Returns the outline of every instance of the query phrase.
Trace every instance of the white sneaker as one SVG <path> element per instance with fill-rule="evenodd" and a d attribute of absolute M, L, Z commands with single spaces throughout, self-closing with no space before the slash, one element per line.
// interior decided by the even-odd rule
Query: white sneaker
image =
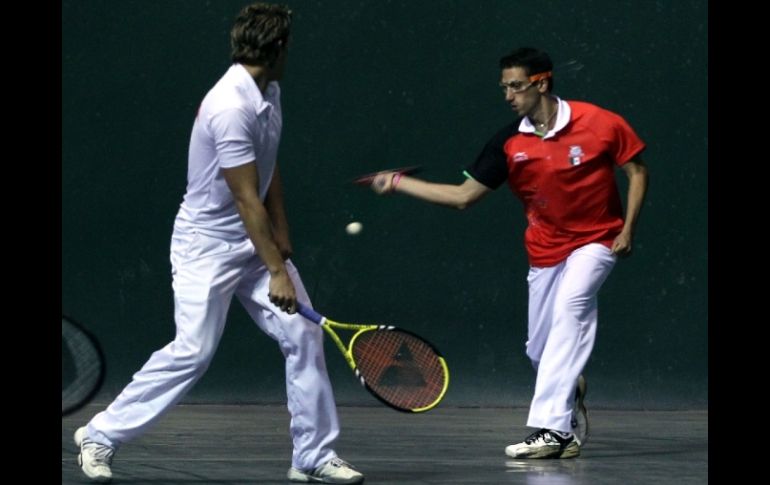
<path fill-rule="evenodd" d="M 291 482 L 342 484 L 356 484 L 363 483 L 364 479 L 364 475 L 354 469 L 350 464 L 339 458 L 333 458 L 324 464 L 309 472 L 304 472 L 292 467 L 288 472 L 287 477 Z"/>
<path fill-rule="evenodd" d="M 85 475 L 94 481 L 105 483 L 111 481 L 112 475 L 110 467 L 115 450 L 111 447 L 91 441 L 88 437 L 86 427 L 81 427 L 75 432 L 74 437 L 75 444 L 80 447 L 80 453 L 77 458 L 78 463 Z"/>
<path fill-rule="evenodd" d="M 541 429 L 528 436 L 523 442 L 516 444 L 507 446 L 505 450 L 506 455 L 515 458 L 572 458 L 580 455 L 580 446 L 576 439 L 574 434 L 570 434 L 569 438 L 563 438 L 551 430 L 545 429 Z"/>

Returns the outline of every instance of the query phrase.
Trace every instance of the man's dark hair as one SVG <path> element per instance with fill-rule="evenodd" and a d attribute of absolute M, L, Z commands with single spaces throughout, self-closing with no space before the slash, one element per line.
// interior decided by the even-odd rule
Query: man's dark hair
<path fill-rule="evenodd" d="M 290 33 L 292 12 L 287 6 L 262 3 L 254 3 L 243 8 L 237 16 L 230 35 L 231 43 L 231 57 L 233 62 L 249 65 L 273 65 L 279 54 L 286 46 Z"/>
<path fill-rule="evenodd" d="M 549 56 L 546 52 L 530 47 L 522 47 L 514 50 L 500 59 L 500 69 L 506 69 L 516 67 L 523 68 L 527 76 L 548 72 L 553 70 L 553 64 Z M 548 80 L 548 92 L 552 91 L 554 83 L 552 76 Z"/>

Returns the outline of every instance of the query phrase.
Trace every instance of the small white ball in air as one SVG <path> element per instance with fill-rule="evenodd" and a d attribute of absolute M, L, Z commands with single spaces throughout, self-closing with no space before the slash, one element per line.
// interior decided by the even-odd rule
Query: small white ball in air
<path fill-rule="evenodd" d="M 347 225 L 345 231 L 346 229 L 347 234 L 351 235 L 355 235 L 359 234 L 362 230 L 363 229 L 363 225 L 359 222 L 352 222 Z"/>

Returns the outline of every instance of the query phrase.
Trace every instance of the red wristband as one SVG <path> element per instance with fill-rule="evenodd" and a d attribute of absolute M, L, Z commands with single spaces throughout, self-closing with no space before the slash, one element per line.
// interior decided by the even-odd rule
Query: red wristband
<path fill-rule="evenodd" d="M 392 179 L 392 189 L 395 190 L 403 174 L 400 172 L 399 172 L 395 174 Z"/>

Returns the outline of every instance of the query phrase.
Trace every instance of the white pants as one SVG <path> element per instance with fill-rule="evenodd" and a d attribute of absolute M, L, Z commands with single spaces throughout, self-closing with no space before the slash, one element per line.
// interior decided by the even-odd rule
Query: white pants
<path fill-rule="evenodd" d="M 304 470 L 311 469 L 336 456 L 333 445 L 340 431 L 332 389 L 325 366 L 322 328 L 297 314 L 289 315 L 276 307 L 268 300 L 269 274 L 248 238 L 236 241 L 229 241 L 198 234 L 175 232 L 172 238 L 171 257 L 175 306 L 176 336 L 172 342 L 154 353 L 129 384 L 106 410 L 96 415 L 87 426 L 91 440 L 116 448 L 143 433 L 184 396 L 207 370 L 222 335 L 228 310 L 233 296 L 238 298 L 259 328 L 276 340 L 285 358 L 285 373 L 291 436 L 293 443 L 292 467 Z M 296 289 L 299 301 L 309 306 L 309 298 L 294 265 L 288 260 L 286 265 Z"/>
<path fill-rule="evenodd" d="M 594 344 L 597 322 L 597 293 L 618 259 L 606 246 L 595 243 L 577 249 L 564 261 L 554 267 L 531 267 L 528 275 L 529 295 L 529 313 L 527 353 L 537 371 L 535 391 L 530 408 L 527 426 L 538 428 L 546 428 L 564 432 L 572 432 L 571 419 L 577 378 L 581 373 L 590 355 Z"/>

